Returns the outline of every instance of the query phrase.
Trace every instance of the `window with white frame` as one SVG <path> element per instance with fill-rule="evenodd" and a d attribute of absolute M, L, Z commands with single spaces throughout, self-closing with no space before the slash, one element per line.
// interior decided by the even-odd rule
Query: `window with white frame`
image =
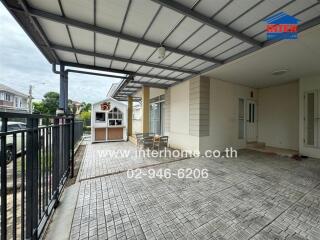
<path fill-rule="evenodd" d="M 320 90 L 315 90 L 311 91 L 305 92 L 304 97 L 304 144 L 307 146 L 312 147 L 316 147 L 320 148 Z"/>
<path fill-rule="evenodd" d="M 116 107 L 115 107 L 110 111 L 108 113 L 108 125 L 111 126 L 118 126 L 122 125 L 123 117 L 123 113 Z"/>
<path fill-rule="evenodd" d="M 8 102 L 12 101 L 12 98 L 10 93 L 5 93 L 5 99 L 3 100 L 8 101 L 10 101 Z"/>

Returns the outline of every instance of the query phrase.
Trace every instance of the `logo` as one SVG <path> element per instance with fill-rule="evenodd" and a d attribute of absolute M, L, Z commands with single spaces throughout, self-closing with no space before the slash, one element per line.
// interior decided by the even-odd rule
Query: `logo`
<path fill-rule="evenodd" d="M 290 39 L 288 40 L 297 39 L 298 37 L 298 24 L 300 20 L 287 14 L 283 12 L 280 12 L 276 14 L 272 16 L 271 16 L 264 20 L 267 24 L 266 28 L 267 34 L 267 40 L 277 40 Z"/>
<path fill-rule="evenodd" d="M 111 107 L 110 102 L 104 102 L 100 105 L 101 109 L 102 110 L 106 111 L 110 110 L 110 105 Z"/>

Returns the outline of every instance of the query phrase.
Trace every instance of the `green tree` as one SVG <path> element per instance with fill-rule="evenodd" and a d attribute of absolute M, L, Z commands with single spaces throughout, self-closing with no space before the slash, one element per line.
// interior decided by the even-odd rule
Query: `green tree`
<path fill-rule="evenodd" d="M 92 107 L 91 103 L 82 102 L 81 105 L 81 112 L 87 112 L 91 111 L 91 105 Z"/>
<path fill-rule="evenodd" d="M 49 92 L 45 94 L 43 100 L 42 98 L 42 102 L 37 103 L 33 103 L 34 111 L 38 113 L 44 114 L 55 115 L 57 108 L 58 110 L 59 104 L 59 93 L 53 92 Z"/>
<path fill-rule="evenodd" d="M 82 111 L 80 114 L 80 118 L 84 123 L 85 126 L 90 125 L 91 113 L 92 112 L 86 111 Z"/>

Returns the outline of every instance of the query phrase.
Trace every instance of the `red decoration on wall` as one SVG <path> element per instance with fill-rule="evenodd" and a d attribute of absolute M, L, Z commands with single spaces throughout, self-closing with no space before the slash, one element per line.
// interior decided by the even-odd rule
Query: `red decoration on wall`
<path fill-rule="evenodd" d="M 110 110 L 111 104 L 110 106 L 110 102 L 105 102 L 101 103 L 100 107 L 101 105 L 101 110 L 107 111 Z"/>

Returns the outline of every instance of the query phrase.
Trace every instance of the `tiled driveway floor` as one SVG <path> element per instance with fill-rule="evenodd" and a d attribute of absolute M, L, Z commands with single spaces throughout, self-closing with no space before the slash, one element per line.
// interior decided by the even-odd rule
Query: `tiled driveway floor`
<path fill-rule="evenodd" d="M 206 179 L 180 179 L 173 177 L 166 179 L 142 177 L 141 179 L 128 179 L 126 173 L 122 173 L 81 181 L 80 189 L 71 232 L 70 239 L 238 239 L 319 239 L 320 233 L 320 160 L 310 159 L 301 162 L 290 159 L 249 151 L 242 151 L 237 159 L 190 159 L 162 164 L 151 168 L 170 168 L 172 172 L 176 171 L 180 168 L 207 168 L 210 176 Z M 147 171 L 148 167 L 141 170 Z"/>
<path fill-rule="evenodd" d="M 154 158 L 146 156 L 144 157 L 138 153 L 139 149 L 135 145 L 130 142 L 109 142 L 107 143 L 103 143 L 91 144 L 87 145 L 86 154 L 83 165 L 80 175 L 81 180 L 92 178 L 99 176 L 103 176 L 112 173 L 116 173 L 130 169 L 157 164 L 161 163 L 174 161 L 180 159 L 175 157 L 167 158 Z M 115 154 L 118 156 L 115 158 L 111 157 L 110 153 Z M 121 152 L 118 150 L 126 150 L 126 152 Z M 121 154 L 125 154 L 122 157 Z"/>

